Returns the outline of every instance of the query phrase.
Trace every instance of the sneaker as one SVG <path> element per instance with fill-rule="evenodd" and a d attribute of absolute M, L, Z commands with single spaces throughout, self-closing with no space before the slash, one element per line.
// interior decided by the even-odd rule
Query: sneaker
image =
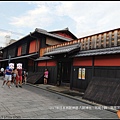
<path fill-rule="evenodd" d="M 2 85 L 2 88 L 4 88 L 4 85 Z"/>
<path fill-rule="evenodd" d="M 22 88 L 22 86 L 20 85 L 18 86 Z"/>
<path fill-rule="evenodd" d="M 7 87 L 11 88 L 13 87 L 9 86 Z"/>
<path fill-rule="evenodd" d="M 17 84 L 16 87 L 18 88 Z"/>

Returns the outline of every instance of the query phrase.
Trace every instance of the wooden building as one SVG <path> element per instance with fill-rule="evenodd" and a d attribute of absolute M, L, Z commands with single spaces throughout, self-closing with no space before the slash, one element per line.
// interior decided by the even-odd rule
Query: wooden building
<path fill-rule="evenodd" d="M 88 36 L 82 38 L 78 38 L 73 35 L 68 29 L 61 30 L 48 32 L 44 30 L 36 28 L 34 32 L 28 35 L 14 43 L 2 49 L 3 54 L 3 58 L 0 62 L 1 67 L 5 67 L 9 61 L 9 54 L 11 57 L 10 62 L 18 63 L 18 62 L 22 63 L 24 68 L 28 69 L 29 73 L 28 83 L 29 82 L 34 84 L 41 83 L 42 78 L 43 74 L 45 68 L 48 68 L 49 72 L 49 77 L 48 84 L 60 85 L 64 84 L 65 85 L 69 85 L 71 90 L 72 89 L 85 92 L 83 98 L 86 99 L 107 105 L 120 105 L 120 97 L 119 93 L 120 89 L 120 28 L 115 29 Z"/>
<path fill-rule="evenodd" d="M 6 68 L 6 67 L 10 62 L 15 64 L 15 68 L 17 64 L 18 63 L 22 63 L 22 67 L 28 70 L 30 78 L 29 78 L 30 80 L 27 80 L 32 83 L 38 82 L 37 81 L 43 74 L 44 70 L 46 67 L 44 64 L 42 61 L 47 59 L 49 61 L 45 62 L 45 64 L 49 64 L 49 66 L 52 66 L 54 64 L 55 64 L 53 60 L 52 61 L 50 57 L 42 57 L 46 49 L 46 51 L 50 51 L 49 47 L 53 45 L 55 45 L 63 43 L 67 41 L 70 41 L 74 39 L 77 39 L 77 37 L 70 32 L 68 28 L 66 28 L 62 30 L 52 31 L 48 32 L 48 31 L 42 29 L 36 28 L 34 32 L 29 32 L 31 33 L 13 43 L 1 49 L 3 55 L 1 60 L 0 61 L 0 67 Z M 51 69 L 55 72 L 57 70 L 53 69 Z M 32 82 L 31 79 L 35 78 L 34 79 Z M 46 48 L 47 46 L 47 50 Z"/>
<path fill-rule="evenodd" d="M 120 97 L 119 93 L 120 89 L 120 28 L 112 30 L 111 30 L 96 34 L 77 39 L 72 41 L 63 43 L 61 44 L 56 48 L 53 47 L 55 46 L 51 46 L 52 51 L 44 53 L 44 56 L 52 56 L 52 58 L 56 59 L 57 65 L 56 63 L 57 69 L 57 80 L 61 82 L 69 82 L 70 84 L 70 89 L 74 89 L 80 91 L 84 91 L 85 94 L 84 94 L 83 98 L 89 100 L 107 105 L 120 105 Z"/>

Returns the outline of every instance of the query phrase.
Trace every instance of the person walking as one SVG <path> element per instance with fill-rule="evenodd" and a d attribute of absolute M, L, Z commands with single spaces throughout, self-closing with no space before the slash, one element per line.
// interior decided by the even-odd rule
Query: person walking
<path fill-rule="evenodd" d="M 48 82 L 48 73 L 49 75 L 48 69 L 45 69 L 44 76 L 44 84 L 47 84 Z"/>
<path fill-rule="evenodd" d="M 13 84 L 16 84 L 18 73 L 17 68 L 13 69 Z"/>
<path fill-rule="evenodd" d="M 5 76 L 2 87 L 4 87 L 5 82 L 7 86 L 8 85 L 9 88 L 11 88 L 11 84 L 12 76 L 12 70 L 13 69 L 9 68 L 9 66 L 7 66 L 5 72 Z"/>

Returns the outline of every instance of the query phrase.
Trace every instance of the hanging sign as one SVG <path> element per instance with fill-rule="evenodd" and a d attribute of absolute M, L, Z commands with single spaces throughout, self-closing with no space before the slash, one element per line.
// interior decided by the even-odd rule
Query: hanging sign
<path fill-rule="evenodd" d="M 79 68 L 78 71 L 78 79 L 83 79 L 84 81 L 85 77 L 85 68 Z"/>
<path fill-rule="evenodd" d="M 82 68 L 82 79 L 85 79 L 85 68 Z"/>
<path fill-rule="evenodd" d="M 81 79 L 81 68 L 79 68 L 78 73 L 78 79 Z"/>

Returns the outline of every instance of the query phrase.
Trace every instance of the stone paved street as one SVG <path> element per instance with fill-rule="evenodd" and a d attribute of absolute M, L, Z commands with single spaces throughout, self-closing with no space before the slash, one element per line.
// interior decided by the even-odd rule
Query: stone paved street
<path fill-rule="evenodd" d="M 114 119 L 118 119 L 118 117 L 116 113 L 103 109 L 101 111 L 101 107 L 99 108 L 96 107 L 98 106 L 93 106 L 71 98 L 45 90 L 29 85 L 30 84 L 23 85 L 23 88 L 16 88 L 14 85 L 12 88 L 8 88 L 8 86 L 4 86 L 6 87 L 2 88 L 2 81 L 4 80 L 0 80 L 0 118 L 10 119 L 11 118 L 19 119 L 26 118 L 40 118 L 38 119 L 46 118 L 50 119 L 57 118 L 63 118 L 70 119 L 68 118 L 77 119 L 83 119 L 87 118 L 92 119 L 105 119 L 109 118 Z"/>

